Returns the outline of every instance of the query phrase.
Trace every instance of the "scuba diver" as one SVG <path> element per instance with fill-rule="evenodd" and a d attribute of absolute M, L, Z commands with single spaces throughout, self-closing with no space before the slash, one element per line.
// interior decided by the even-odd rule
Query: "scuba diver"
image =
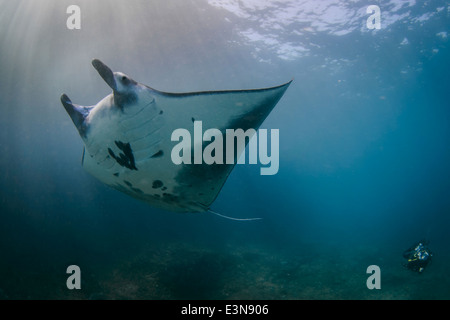
<path fill-rule="evenodd" d="M 408 249 L 403 253 L 403 257 L 408 260 L 404 266 L 409 269 L 416 272 L 421 273 L 423 272 L 425 268 L 431 261 L 432 254 L 428 247 L 429 241 L 423 240 Z"/>

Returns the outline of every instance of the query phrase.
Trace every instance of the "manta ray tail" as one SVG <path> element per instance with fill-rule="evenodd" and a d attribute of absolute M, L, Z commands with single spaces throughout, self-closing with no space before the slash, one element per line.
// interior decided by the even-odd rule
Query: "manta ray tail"
<path fill-rule="evenodd" d="M 253 221 L 260 220 L 263 218 L 236 218 L 230 217 L 223 215 L 220 214 L 209 209 L 208 208 L 208 212 L 212 213 L 213 214 L 221 217 L 224 218 L 231 220 L 238 221 Z"/>

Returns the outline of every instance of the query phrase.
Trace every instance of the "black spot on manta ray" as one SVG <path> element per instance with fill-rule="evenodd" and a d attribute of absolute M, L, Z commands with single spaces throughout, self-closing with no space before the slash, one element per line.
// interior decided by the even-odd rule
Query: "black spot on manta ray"
<path fill-rule="evenodd" d="M 132 190 L 137 193 L 140 194 L 144 194 L 144 193 L 141 189 L 137 188 L 131 187 L 131 191 Z"/>
<path fill-rule="evenodd" d="M 162 109 L 159 113 L 159 115 L 162 115 L 163 114 L 163 110 Z"/>
<path fill-rule="evenodd" d="M 132 183 L 126 180 L 123 180 L 124 183 L 128 186 L 130 190 L 138 194 L 143 195 L 145 194 L 141 189 L 133 187 Z"/>
<path fill-rule="evenodd" d="M 114 176 L 119 177 L 119 173 L 117 172 L 113 174 Z"/>
<path fill-rule="evenodd" d="M 111 157 L 115 159 L 118 164 L 131 170 L 139 170 L 136 168 L 134 156 L 132 151 L 130 143 L 124 143 L 120 141 L 115 141 L 116 146 L 124 153 L 120 153 L 117 157 L 111 148 L 108 148 L 108 152 Z"/>
<path fill-rule="evenodd" d="M 151 156 L 151 158 L 159 158 L 163 156 L 164 154 L 165 153 L 161 150 L 158 151 L 158 152 Z"/>
<path fill-rule="evenodd" d="M 123 181 L 127 186 L 132 187 L 132 184 L 128 181 L 125 180 Z"/>
<path fill-rule="evenodd" d="M 177 202 L 179 198 L 179 197 L 172 194 L 167 193 L 163 193 L 163 199 L 170 202 Z"/>
<path fill-rule="evenodd" d="M 155 180 L 154 182 L 153 180 L 152 188 L 155 189 L 161 188 L 163 186 L 163 182 L 159 180 Z"/>

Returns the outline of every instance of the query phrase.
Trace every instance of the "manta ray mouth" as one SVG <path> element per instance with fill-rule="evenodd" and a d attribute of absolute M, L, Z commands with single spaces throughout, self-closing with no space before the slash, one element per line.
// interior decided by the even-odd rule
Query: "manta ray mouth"
<path fill-rule="evenodd" d="M 111 69 L 98 59 L 94 59 L 92 62 L 93 67 L 96 69 L 99 74 L 103 79 L 113 90 L 113 91 L 117 91 L 117 87 L 116 82 L 114 76 L 114 74 Z"/>

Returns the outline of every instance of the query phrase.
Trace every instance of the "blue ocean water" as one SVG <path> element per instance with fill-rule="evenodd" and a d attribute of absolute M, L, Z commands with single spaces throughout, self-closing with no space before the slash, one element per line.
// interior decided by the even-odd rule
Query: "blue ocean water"
<path fill-rule="evenodd" d="M 450 78 L 449 1 L 387 0 L 372 1 L 306 0 L 273 0 L 67 1 L 0 1 L 0 169 L 0 299 L 450 299 L 450 278 L 448 274 L 450 262 L 448 229 L 450 225 L 450 114 L 448 98 Z M 140 82 L 163 91 L 174 92 L 260 88 L 295 80 L 261 127 L 280 130 L 280 170 L 275 176 L 260 176 L 260 165 L 237 165 L 211 208 L 215 211 L 233 217 L 263 217 L 260 221 L 244 222 L 229 221 L 210 214 L 178 214 L 157 209 L 110 188 L 90 176 L 81 166 L 83 143 L 58 98 L 66 92 L 77 105 L 92 105 L 111 92 L 90 64 L 97 57 L 117 71 L 123 71 Z M 402 252 L 414 243 L 426 237 L 434 259 L 422 275 L 403 268 Z M 66 267 L 78 264 L 82 273 L 82 290 L 67 290 Z M 369 290 L 366 285 L 369 265 L 381 267 L 381 290 Z M 67 25 L 69 5 L 79 5 L 82 29 L 70 30 Z M 371 4 L 380 7 L 381 29 L 369 29 L 366 22 L 372 14 L 365 11 Z"/>

